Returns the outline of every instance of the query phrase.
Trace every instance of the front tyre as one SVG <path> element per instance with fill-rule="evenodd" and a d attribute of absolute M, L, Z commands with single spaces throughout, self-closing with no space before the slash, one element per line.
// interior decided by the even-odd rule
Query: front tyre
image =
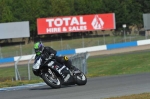
<path fill-rule="evenodd" d="M 46 84 L 53 88 L 60 88 L 61 86 L 61 79 L 54 75 L 56 74 L 53 72 L 53 75 L 48 72 L 47 72 L 42 74 L 42 78 Z"/>

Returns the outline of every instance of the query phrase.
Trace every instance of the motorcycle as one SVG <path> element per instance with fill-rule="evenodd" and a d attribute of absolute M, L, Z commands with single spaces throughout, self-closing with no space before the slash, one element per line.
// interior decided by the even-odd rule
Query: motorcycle
<path fill-rule="evenodd" d="M 74 68 L 77 70 L 71 70 L 63 64 L 58 63 L 55 59 L 50 59 L 46 61 L 42 64 L 40 64 L 41 60 L 41 58 L 37 58 L 34 63 L 33 68 L 35 69 L 39 68 L 39 75 L 47 85 L 53 88 L 61 88 L 62 85 L 76 85 L 74 84 L 81 85 L 85 85 L 87 82 L 87 78 L 85 74 L 80 70 L 78 68 Z"/>

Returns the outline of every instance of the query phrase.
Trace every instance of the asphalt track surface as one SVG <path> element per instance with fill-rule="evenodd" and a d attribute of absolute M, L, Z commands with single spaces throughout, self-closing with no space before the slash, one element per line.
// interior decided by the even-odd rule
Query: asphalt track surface
<path fill-rule="evenodd" d="M 0 93 L 1 99 L 101 99 L 110 97 L 115 96 L 120 96 L 133 94 L 137 94 L 146 92 L 150 92 L 150 73 L 145 73 L 141 74 L 125 75 L 114 76 L 104 77 L 88 78 L 88 81 L 86 85 L 82 86 L 75 85 L 67 86 L 62 86 L 62 88 L 58 89 L 53 89 L 46 85 L 45 85 L 38 87 L 34 87 L 16 90 L 10 91 L 0 91 Z"/>

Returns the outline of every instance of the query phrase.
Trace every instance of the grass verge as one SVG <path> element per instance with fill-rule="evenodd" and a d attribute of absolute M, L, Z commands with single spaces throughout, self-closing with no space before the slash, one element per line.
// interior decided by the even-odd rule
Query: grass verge
<path fill-rule="evenodd" d="M 0 88 L 9 87 L 15 86 L 19 86 L 27 84 L 31 84 L 43 82 L 42 80 L 33 80 L 29 81 L 29 80 L 18 81 L 14 81 L 6 80 L 8 81 L 0 82 Z"/>
<path fill-rule="evenodd" d="M 150 99 L 150 93 L 143 93 L 139 94 L 135 94 L 127 96 L 116 97 L 106 98 L 107 99 Z"/>
<path fill-rule="evenodd" d="M 150 63 L 149 59 L 150 55 L 150 52 L 146 51 L 142 51 L 144 52 L 140 52 L 128 53 L 120 54 L 109 56 L 94 56 L 89 58 L 88 61 L 88 77 L 104 76 L 113 75 L 128 74 L 132 74 L 146 72 L 150 72 Z"/>

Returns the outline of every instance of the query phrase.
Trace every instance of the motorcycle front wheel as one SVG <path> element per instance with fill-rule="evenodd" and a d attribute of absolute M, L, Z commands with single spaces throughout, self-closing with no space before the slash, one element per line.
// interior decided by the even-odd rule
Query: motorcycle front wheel
<path fill-rule="evenodd" d="M 53 74 L 53 75 L 48 72 L 42 74 L 42 78 L 46 84 L 53 88 L 60 88 L 61 86 L 61 79 L 55 75 L 54 71 Z"/>

